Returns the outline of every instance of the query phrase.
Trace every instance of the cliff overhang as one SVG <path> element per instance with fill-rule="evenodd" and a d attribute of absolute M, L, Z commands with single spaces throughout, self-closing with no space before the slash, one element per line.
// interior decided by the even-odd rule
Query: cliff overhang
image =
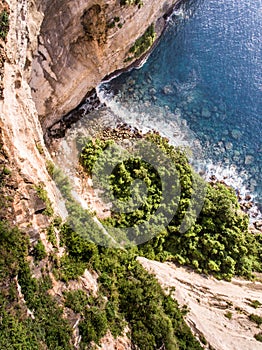
<path fill-rule="evenodd" d="M 160 36 L 164 28 L 165 18 L 179 1 L 175 0 L 167 0 L 163 3 L 156 0 L 145 0 L 142 5 L 121 5 L 121 1 L 111 0 L 65 1 L 60 0 L 52 1 L 46 0 L 36 5 L 42 16 L 41 28 L 37 37 L 38 43 L 32 54 L 32 68 L 29 82 L 32 92 L 32 96 L 44 131 L 55 123 L 81 103 L 87 94 L 99 84 L 102 79 L 116 71 L 126 69 L 142 55 L 131 56 L 130 51 L 138 39 L 146 32 L 150 25 L 155 25 L 156 38 Z"/>

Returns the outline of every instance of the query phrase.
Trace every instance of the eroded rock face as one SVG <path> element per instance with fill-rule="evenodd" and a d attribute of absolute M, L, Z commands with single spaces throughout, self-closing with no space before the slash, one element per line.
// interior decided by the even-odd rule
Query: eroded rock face
<path fill-rule="evenodd" d="M 66 214 L 65 206 L 55 185 L 51 180 L 46 168 L 46 160 L 51 158 L 45 146 L 43 136 L 42 129 L 38 119 L 38 115 L 31 94 L 31 90 L 28 84 L 31 70 L 32 54 L 37 48 L 37 38 L 43 18 L 34 1 L 26 0 L 9 0 L 10 14 L 10 24 L 5 51 L 6 60 L 4 64 L 3 91 L 3 99 L 0 99 L 0 118 L 1 138 L 9 163 L 10 168 L 16 181 L 16 186 L 13 197 L 14 222 L 21 228 L 27 227 L 28 223 L 32 223 L 32 229 L 39 229 L 43 226 L 41 213 L 44 209 L 44 204 L 35 195 L 34 187 L 41 183 L 45 188 L 49 198 L 54 204 L 54 208 L 57 214 L 64 218 Z"/>
<path fill-rule="evenodd" d="M 130 48 L 134 43 L 145 31 L 151 23 L 155 23 L 174 6 L 178 0 L 168 0 L 164 2 L 156 0 L 143 0 L 143 6 L 121 6 L 119 0 L 37 0 L 39 4 L 39 9 L 43 14 L 43 20 L 38 38 L 38 46 L 34 53 L 30 83 L 32 94 L 43 128 L 47 128 L 79 104 L 89 90 L 97 86 L 104 77 L 117 70 L 127 67 L 131 62 L 125 62 Z M 160 28 L 157 33 L 160 34 Z"/>
<path fill-rule="evenodd" d="M 43 183 L 58 215 L 62 217 L 66 216 L 65 207 L 55 186 L 51 180 L 46 169 L 46 160 L 51 158 L 45 146 L 42 128 L 51 125 L 63 115 L 77 105 L 91 88 L 96 86 L 104 76 L 126 65 L 123 61 L 130 47 L 139 36 L 143 34 L 148 25 L 167 12 L 177 0 L 169 0 L 165 3 L 154 0 L 144 0 L 144 6 L 140 9 L 136 6 L 121 7 L 118 0 L 18 0 L 9 0 L 10 14 L 10 26 L 5 49 L 6 60 L 3 69 L 3 99 L 0 99 L 0 121 L 3 128 L 3 141 L 8 150 L 8 155 L 15 163 L 21 174 L 21 180 L 18 185 L 18 193 L 27 193 L 26 197 L 30 198 L 30 194 L 27 190 L 25 178 L 30 179 L 30 183 L 35 184 Z M 21 218 L 17 215 L 17 224 L 22 224 L 21 220 L 27 222 L 27 218 Z M 17 210 L 22 210 L 18 205 Z M 41 125 L 39 121 L 40 114 Z"/>
<path fill-rule="evenodd" d="M 64 218 L 66 214 L 65 206 L 55 185 L 48 174 L 46 167 L 46 160 L 51 158 L 45 146 L 42 128 L 51 124 L 77 105 L 91 88 L 97 86 L 103 77 L 128 63 L 123 63 L 126 54 L 133 43 L 143 33 L 150 23 L 163 15 L 177 0 L 168 0 L 164 4 L 155 0 L 144 0 L 144 6 L 140 9 L 136 6 L 121 7 L 118 0 L 16 0 L 9 0 L 10 14 L 10 27 L 4 51 L 6 59 L 2 68 L 3 82 L 3 95 L 0 101 L 0 127 L 2 127 L 2 137 L 8 156 L 13 162 L 13 168 L 20 172 L 17 191 L 17 202 L 15 199 L 16 224 L 22 226 L 31 220 L 31 210 L 35 212 L 30 201 L 31 196 L 30 187 L 43 183 L 57 215 Z M 21 217 L 28 207 L 30 217 Z M 36 212 L 44 210 L 38 202 Z M 39 113 L 41 118 L 42 126 L 39 121 Z"/>
<path fill-rule="evenodd" d="M 81 23 L 83 27 L 86 37 L 87 40 L 92 41 L 96 41 L 100 44 L 105 44 L 107 39 L 107 25 L 105 12 L 103 8 L 102 9 L 100 5 L 96 4 L 85 10 L 81 18 Z"/>

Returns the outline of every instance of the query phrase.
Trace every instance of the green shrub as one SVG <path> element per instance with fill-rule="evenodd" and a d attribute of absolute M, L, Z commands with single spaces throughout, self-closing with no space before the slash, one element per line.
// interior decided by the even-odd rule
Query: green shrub
<path fill-rule="evenodd" d="M 208 343 L 206 339 L 203 334 L 200 334 L 199 338 L 202 344 L 207 345 Z"/>
<path fill-rule="evenodd" d="M 40 345 L 34 333 L 34 328 L 32 320 L 24 320 L 19 318 L 19 314 L 12 314 L 8 312 L 2 307 L 0 305 L 1 317 L 0 348 L 3 349 L 13 350 L 22 349 L 38 350 Z"/>
<path fill-rule="evenodd" d="M 44 154 L 44 150 L 43 147 L 39 141 L 37 144 L 36 142 L 36 147 L 40 155 L 43 155 Z"/>
<path fill-rule="evenodd" d="M 99 139 L 93 140 L 80 139 L 79 141 L 78 139 L 78 147 L 81 149 L 80 160 L 81 165 L 83 166 L 86 172 L 90 175 L 92 174 L 93 167 L 96 162 L 103 152 L 107 147 L 113 144 L 113 142 L 111 141 L 103 141 Z"/>
<path fill-rule="evenodd" d="M 132 55 L 132 57 L 129 56 L 128 58 L 129 60 L 133 58 L 138 58 L 150 48 L 155 40 L 156 36 L 155 30 L 154 28 L 154 24 L 151 24 L 142 36 L 136 40 L 135 44 L 130 48 L 129 53 L 133 54 Z"/>
<path fill-rule="evenodd" d="M 254 337 L 256 340 L 262 342 L 262 333 L 257 333 L 259 334 L 255 334 Z"/>
<path fill-rule="evenodd" d="M 44 188 L 42 184 L 39 185 L 35 187 L 35 188 L 40 199 L 42 199 L 45 203 L 46 204 L 46 208 L 43 213 L 44 214 L 48 216 L 52 216 L 54 213 L 52 206 L 52 204 L 49 198 L 48 197 L 47 192 Z"/>
<path fill-rule="evenodd" d="M 80 290 L 75 290 L 77 291 L 70 291 L 64 292 L 65 300 L 65 306 L 71 308 L 74 312 L 79 313 L 83 313 L 85 308 L 88 303 L 88 297 L 86 293 L 84 291 Z"/>
<path fill-rule="evenodd" d="M 20 231 L 16 228 L 11 228 L 9 223 L 0 220 L 0 280 L 3 281 L 11 276 L 14 276 L 18 274 L 20 268 L 20 264 L 24 261 L 25 258 L 28 253 L 28 237 L 22 235 Z"/>
<path fill-rule="evenodd" d="M 107 24 L 107 28 L 111 29 L 115 27 L 115 21 L 113 21 L 115 20 L 111 21 L 108 23 Z"/>
<path fill-rule="evenodd" d="M 91 307 L 93 308 L 86 309 L 85 312 L 84 320 L 79 323 L 79 331 L 82 337 L 83 342 L 88 344 L 93 341 L 98 344 L 99 344 L 100 339 L 106 334 L 108 327 L 106 315 L 105 311 L 102 310 L 96 307 Z"/>
<path fill-rule="evenodd" d="M 7 176 L 11 174 L 11 170 L 4 166 L 3 171 L 2 169 L 2 174 L 0 175 L 4 175 Z"/>
<path fill-rule="evenodd" d="M 227 317 L 230 321 L 232 318 L 232 312 L 228 311 L 229 312 L 225 313 L 225 317 Z"/>
<path fill-rule="evenodd" d="M 35 246 L 34 249 L 33 254 L 36 261 L 39 261 L 44 259 L 47 255 L 44 244 L 43 244 L 41 240 L 39 240 Z"/>
<path fill-rule="evenodd" d="M 46 163 L 46 168 L 50 176 L 53 176 L 54 174 L 54 168 L 55 168 L 54 164 L 51 160 L 47 160 Z"/>
<path fill-rule="evenodd" d="M 60 264 L 58 269 L 55 270 L 56 274 L 61 281 L 68 282 L 69 280 L 73 280 L 78 278 L 79 276 L 83 275 L 84 272 L 87 267 L 86 263 L 77 260 L 69 256 L 65 255 L 60 260 Z"/>
<path fill-rule="evenodd" d="M 250 314 L 249 317 L 250 320 L 255 323 L 259 326 L 262 324 L 262 317 L 258 315 L 254 314 Z"/>
<path fill-rule="evenodd" d="M 3 10 L 0 15 L 0 37 L 4 40 L 6 39 L 9 28 L 9 15 L 7 11 L 5 10 Z"/>
<path fill-rule="evenodd" d="M 54 246 L 56 247 L 57 245 L 57 241 L 56 237 L 55 230 L 53 223 L 51 223 L 47 230 L 47 238 L 50 243 Z"/>
<path fill-rule="evenodd" d="M 32 277 L 30 269 L 27 262 L 24 261 L 18 275 L 18 279 L 27 305 L 29 309 L 34 311 L 34 329 L 37 335 L 38 341 L 46 344 L 48 348 L 71 350 L 72 348 L 70 341 L 72 333 L 72 329 L 69 324 L 63 317 L 63 310 L 48 292 L 48 290 L 53 285 L 48 275 L 38 280 Z"/>
<path fill-rule="evenodd" d="M 164 243 L 164 248 L 172 253 L 175 259 L 179 262 L 179 257 L 183 257 L 183 263 L 191 266 L 201 272 L 214 274 L 218 278 L 230 279 L 235 275 L 251 277 L 257 259 L 256 246 L 254 243 L 254 238 L 248 233 L 248 217 L 240 212 L 239 205 L 236 197 L 232 190 L 227 188 L 224 185 L 218 184 L 212 187 L 208 184 L 203 208 L 194 225 L 185 233 L 179 233 L 179 223 L 176 216 L 169 226 L 167 238 Z M 186 213 L 185 208 L 181 211 Z"/>
<path fill-rule="evenodd" d="M 261 305 L 260 301 L 256 300 L 251 300 L 250 305 L 251 306 L 256 309 L 260 307 L 261 307 L 262 303 Z"/>

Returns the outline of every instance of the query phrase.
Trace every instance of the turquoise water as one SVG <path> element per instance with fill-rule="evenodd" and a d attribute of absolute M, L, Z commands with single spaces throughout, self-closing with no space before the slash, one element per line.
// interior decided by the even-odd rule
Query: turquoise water
<path fill-rule="evenodd" d="M 198 170 L 216 174 L 219 177 L 225 178 L 241 192 L 244 188 L 256 196 L 255 201 L 261 208 L 262 190 L 261 170 L 262 166 L 261 93 L 262 88 L 261 71 L 261 42 L 262 0 L 216 0 L 196 1 L 184 5 L 170 18 L 167 30 L 156 48 L 142 68 L 123 74 L 102 87 L 107 93 L 110 108 L 128 122 L 132 121 L 140 127 L 152 127 L 164 132 L 172 141 L 180 131 L 180 139 L 189 143 L 194 150 L 192 162 Z M 172 129 L 175 123 L 175 131 Z"/>

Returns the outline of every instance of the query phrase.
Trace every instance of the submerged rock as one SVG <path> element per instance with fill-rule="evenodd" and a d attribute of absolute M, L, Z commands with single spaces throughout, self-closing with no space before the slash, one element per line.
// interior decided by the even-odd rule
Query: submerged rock
<path fill-rule="evenodd" d="M 227 150 L 232 150 L 233 146 L 234 145 L 230 142 L 226 142 L 225 145 L 226 150 L 229 151 Z"/>
<path fill-rule="evenodd" d="M 211 117 L 211 113 L 208 109 L 207 107 L 203 107 L 202 110 L 202 112 L 201 113 L 203 118 L 210 118 Z"/>
<path fill-rule="evenodd" d="M 238 139 L 242 136 L 242 135 L 241 131 L 237 129 L 233 129 L 231 133 L 232 137 L 237 140 Z"/>
<path fill-rule="evenodd" d="M 173 86 L 168 85 L 163 88 L 163 93 L 166 95 L 172 95 L 174 92 L 173 88 L 171 87 Z"/>
<path fill-rule="evenodd" d="M 254 157 L 251 155 L 247 155 L 245 158 L 245 165 L 249 165 L 253 163 L 254 161 Z"/>

